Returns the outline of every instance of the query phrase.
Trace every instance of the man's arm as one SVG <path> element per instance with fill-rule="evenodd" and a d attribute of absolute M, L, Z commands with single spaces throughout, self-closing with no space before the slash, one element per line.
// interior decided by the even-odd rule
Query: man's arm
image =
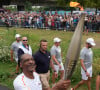
<path fill-rule="evenodd" d="M 58 81 L 54 87 L 50 88 L 51 87 L 44 89 L 47 90 L 67 90 L 69 88 L 70 84 L 70 80 L 61 80 L 59 81 Z"/>
<path fill-rule="evenodd" d="M 87 69 L 86 70 L 85 66 L 83 62 L 83 59 L 81 59 L 81 66 L 86 73 Z"/>
<path fill-rule="evenodd" d="M 100 75 L 98 75 L 96 79 L 96 90 L 99 90 L 100 86 Z"/>
<path fill-rule="evenodd" d="M 85 72 L 88 77 L 90 76 L 89 73 L 88 73 L 86 68 L 83 62 L 83 59 L 81 59 L 81 66 Z"/>
<path fill-rule="evenodd" d="M 14 43 L 12 43 L 11 48 L 10 55 L 11 53 L 11 62 L 15 61 L 14 60 L 13 58 L 15 47 Z"/>
<path fill-rule="evenodd" d="M 60 69 L 61 67 L 61 66 L 59 62 L 57 60 L 55 56 L 56 55 L 52 55 L 52 58 L 57 65 L 59 65 Z"/>
<path fill-rule="evenodd" d="M 69 88 L 70 84 L 70 80 L 59 80 L 61 81 L 57 82 L 57 84 L 53 87 L 50 89 L 48 90 L 67 90 Z"/>
<path fill-rule="evenodd" d="M 24 52 L 20 47 L 18 50 L 18 60 L 20 60 L 21 55 L 25 53 Z"/>
<path fill-rule="evenodd" d="M 12 49 L 10 53 L 11 55 L 11 62 L 15 61 L 13 59 L 13 51 Z"/>
<path fill-rule="evenodd" d="M 51 67 L 54 72 L 55 70 L 54 65 L 52 60 L 50 60 L 50 67 Z"/>
<path fill-rule="evenodd" d="M 58 75 L 54 67 L 53 61 L 51 59 L 50 61 L 50 66 L 52 69 L 55 75 L 56 78 Z"/>

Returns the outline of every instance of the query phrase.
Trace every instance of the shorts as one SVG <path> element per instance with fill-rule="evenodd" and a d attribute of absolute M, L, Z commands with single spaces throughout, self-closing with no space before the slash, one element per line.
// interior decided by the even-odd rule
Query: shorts
<path fill-rule="evenodd" d="M 64 70 L 64 67 L 62 61 L 60 65 L 61 65 L 61 68 L 59 68 L 59 65 L 54 65 L 54 67 L 57 73 L 60 71 Z"/>
<path fill-rule="evenodd" d="M 16 63 L 18 63 L 18 59 L 15 58 Z"/>
<path fill-rule="evenodd" d="M 42 83 L 43 88 L 49 88 L 50 86 L 49 85 L 50 75 L 50 71 L 46 72 L 48 73 L 38 74 L 40 75 L 40 79 Z"/>
<path fill-rule="evenodd" d="M 85 71 L 81 68 L 81 73 L 83 81 L 84 80 L 88 80 L 88 76 L 87 78 Z M 90 75 L 91 78 L 92 76 L 92 66 L 88 68 L 87 71 Z"/>

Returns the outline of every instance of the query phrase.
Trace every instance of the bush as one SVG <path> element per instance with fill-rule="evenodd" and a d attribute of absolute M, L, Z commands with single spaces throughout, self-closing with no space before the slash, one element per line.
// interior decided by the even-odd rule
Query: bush
<path fill-rule="evenodd" d="M 11 76 L 9 72 L 0 72 L 0 81 L 4 80 L 2 81 L 7 80 L 7 78 L 9 78 Z"/>
<path fill-rule="evenodd" d="M 10 7 L 6 7 L 6 9 L 12 12 L 18 11 L 17 10 L 17 8 L 16 7 L 8 6 Z"/>
<path fill-rule="evenodd" d="M 11 35 L 10 36 L 11 32 L 9 31 L 5 31 L 6 33 L 5 34 L 1 33 L 0 36 L 0 61 L 2 62 L 6 62 L 10 61 L 10 47 L 12 42 L 14 38 L 12 39 L 10 39 L 10 37 L 14 37 L 14 36 L 16 32 L 17 31 L 13 30 L 13 34 Z"/>

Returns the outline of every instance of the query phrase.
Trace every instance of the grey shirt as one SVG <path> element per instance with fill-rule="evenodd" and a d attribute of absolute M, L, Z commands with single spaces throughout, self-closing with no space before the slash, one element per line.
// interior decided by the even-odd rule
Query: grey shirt
<path fill-rule="evenodd" d="M 11 46 L 11 50 L 13 50 L 14 54 L 14 56 L 17 63 L 18 60 L 18 50 L 20 45 L 22 45 L 22 44 L 21 40 L 20 42 L 15 42 L 17 41 L 13 42 Z"/>
<path fill-rule="evenodd" d="M 57 46 L 53 45 L 50 51 L 51 54 L 52 55 L 50 56 L 55 55 L 56 58 L 59 63 L 63 62 L 62 61 L 61 53 L 61 49 L 60 46 L 56 47 Z M 56 64 L 55 61 L 54 64 Z"/>
<path fill-rule="evenodd" d="M 92 66 L 93 57 L 93 53 L 91 49 L 92 48 L 87 48 L 85 47 L 81 50 L 80 55 L 80 59 L 82 59 L 86 68 L 87 69 Z"/>

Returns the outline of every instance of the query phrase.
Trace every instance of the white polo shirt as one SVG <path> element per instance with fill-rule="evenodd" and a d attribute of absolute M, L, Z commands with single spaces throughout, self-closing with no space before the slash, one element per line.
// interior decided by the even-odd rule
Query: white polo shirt
<path fill-rule="evenodd" d="M 14 89 L 17 90 L 42 90 L 42 86 L 39 75 L 35 72 L 33 72 L 34 78 L 35 79 L 31 79 L 25 76 L 24 73 L 22 73 L 16 77 L 16 78 L 13 83 Z"/>

